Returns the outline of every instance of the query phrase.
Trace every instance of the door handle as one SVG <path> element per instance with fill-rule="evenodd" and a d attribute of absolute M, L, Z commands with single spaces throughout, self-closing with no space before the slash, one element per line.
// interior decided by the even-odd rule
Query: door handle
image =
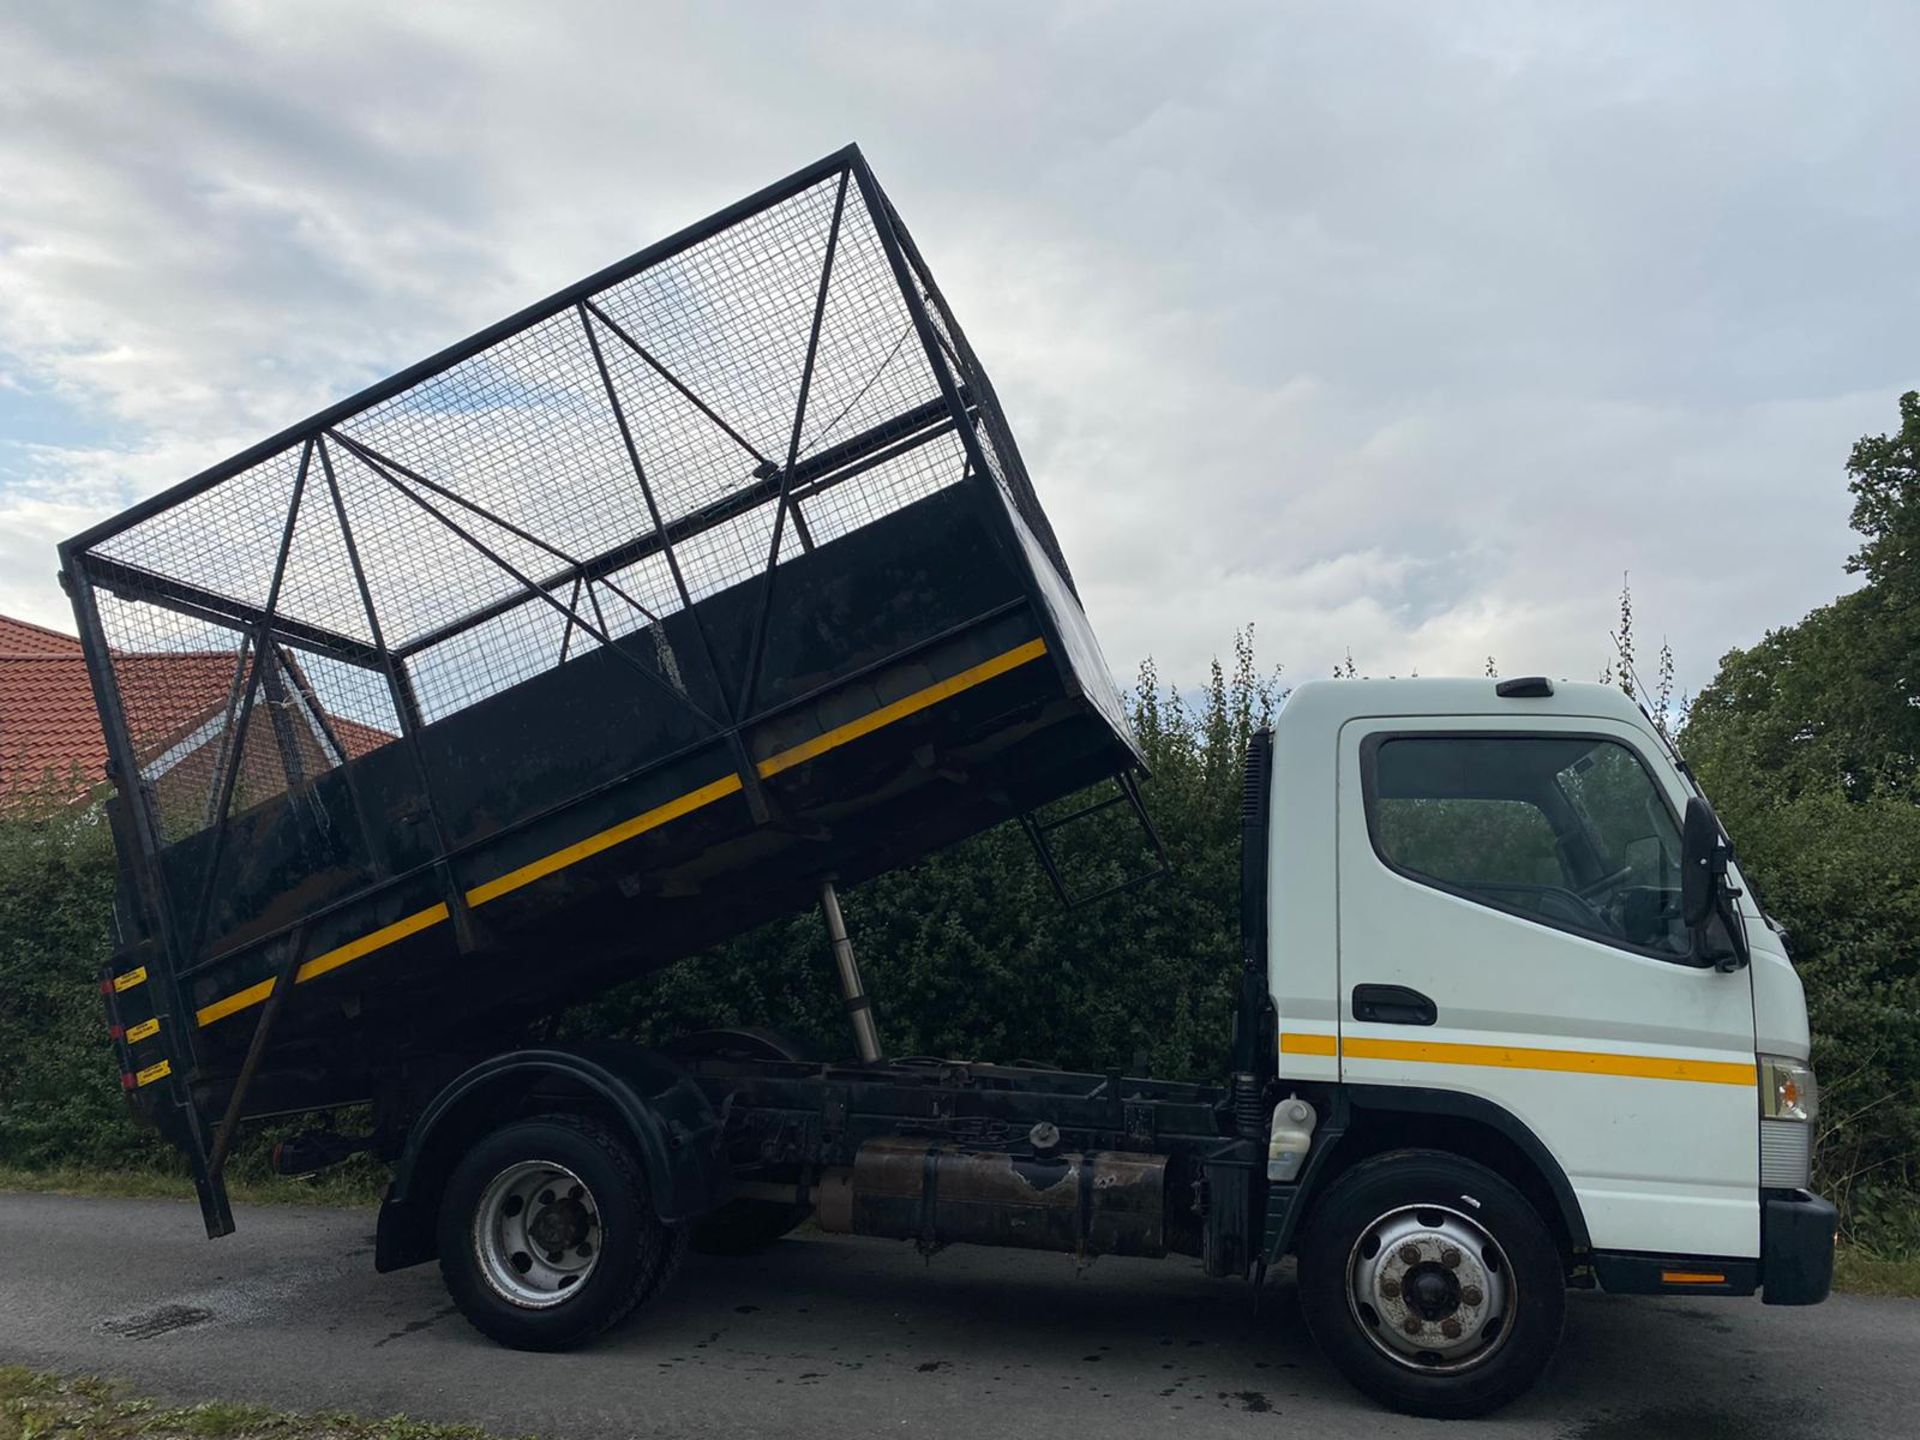
<path fill-rule="evenodd" d="M 1423 993 L 1404 986 L 1383 984 L 1361 984 L 1354 987 L 1351 1000 L 1353 1018 L 1357 1021 L 1387 1024 L 1430 1026 L 1437 1022 L 1437 1010 L 1434 1001 Z"/>

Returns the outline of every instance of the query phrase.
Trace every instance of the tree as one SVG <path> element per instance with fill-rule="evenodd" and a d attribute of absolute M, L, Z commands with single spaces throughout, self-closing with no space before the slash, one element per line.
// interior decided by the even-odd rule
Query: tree
<path fill-rule="evenodd" d="M 1824 1182 L 1844 1200 L 1855 1186 L 1920 1186 L 1920 497 L 1920 393 L 1901 397 L 1899 430 L 1858 442 L 1847 465 L 1861 545 L 1848 564 L 1866 583 L 1744 650 L 1730 651 L 1688 715 L 1681 743 L 1738 846 L 1743 870 L 1788 933 L 1807 992 L 1819 1070 L 1828 1088 L 1821 1154 Z"/>

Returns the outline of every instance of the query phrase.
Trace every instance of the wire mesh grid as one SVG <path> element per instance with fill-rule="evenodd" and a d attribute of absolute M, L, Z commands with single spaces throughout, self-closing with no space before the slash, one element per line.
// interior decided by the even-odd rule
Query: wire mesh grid
<path fill-rule="evenodd" d="M 966 454 L 957 433 L 947 432 L 922 445 L 880 463 L 850 479 L 802 496 L 794 503 L 813 545 L 827 544 L 952 484 L 966 469 Z"/>
<path fill-rule="evenodd" d="M 840 180 L 834 175 L 593 297 L 602 312 L 766 459 L 784 464 Z"/>
<path fill-rule="evenodd" d="M 803 172 L 787 189 L 600 284 L 562 293 L 523 323 L 463 348 L 454 360 L 291 431 L 279 450 L 134 518 L 81 549 L 78 580 L 92 583 L 127 738 L 168 841 L 211 823 L 226 792 L 230 809 L 299 788 L 320 773 L 617 639 L 636 681 L 683 693 L 698 659 L 670 640 L 665 618 L 966 478 L 968 460 L 913 313 L 923 307 L 1000 488 L 1052 547 L 1016 459 L 1010 465 L 989 386 L 890 211 L 870 212 L 864 162 L 844 159 Z M 902 242 L 916 282 L 902 290 L 888 246 Z"/>
<path fill-rule="evenodd" d="M 902 243 L 916 298 L 934 333 L 937 362 L 948 367 L 971 400 L 974 429 L 985 463 L 1008 501 L 1040 543 L 1050 562 L 1072 591 L 1074 582 L 1055 534 L 1033 488 L 994 387 L 909 236 L 889 207 L 888 216 Z"/>

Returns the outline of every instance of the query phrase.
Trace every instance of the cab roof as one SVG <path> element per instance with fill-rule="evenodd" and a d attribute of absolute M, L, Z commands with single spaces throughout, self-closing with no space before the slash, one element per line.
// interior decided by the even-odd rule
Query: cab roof
<path fill-rule="evenodd" d="M 1281 724 L 1315 723 L 1336 726 L 1354 718 L 1381 716 L 1485 716 L 1503 719 L 1540 715 L 1607 719 L 1650 729 L 1649 719 L 1637 703 L 1612 684 L 1549 680 L 1551 693 L 1501 696 L 1497 689 L 1509 681 L 1490 677 L 1416 678 L 1312 680 L 1296 686 L 1280 709 Z"/>

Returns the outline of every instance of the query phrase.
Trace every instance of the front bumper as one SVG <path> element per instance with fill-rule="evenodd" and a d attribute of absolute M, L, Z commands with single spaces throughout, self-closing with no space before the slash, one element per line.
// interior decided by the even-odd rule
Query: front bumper
<path fill-rule="evenodd" d="M 1762 1192 L 1761 1273 L 1764 1303 L 1778 1305 L 1811 1305 L 1825 1300 L 1831 1289 L 1834 1267 L 1834 1244 L 1837 1231 L 1837 1211 L 1831 1203 L 1804 1190 Z"/>
<path fill-rule="evenodd" d="M 1596 1251 L 1592 1257 L 1593 1272 L 1601 1287 L 1610 1293 L 1645 1295 L 1676 1294 L 1748 1296 L 1761 1292 L 1767 1305 L 1808 1305 L 1822 1302 L 1831 1290 L 1837 1215 L 1834 1205 L 1804 1190 L 1761 1190 L 1761 1253 L 1759 1259 L 1635 1252 Z"/>

